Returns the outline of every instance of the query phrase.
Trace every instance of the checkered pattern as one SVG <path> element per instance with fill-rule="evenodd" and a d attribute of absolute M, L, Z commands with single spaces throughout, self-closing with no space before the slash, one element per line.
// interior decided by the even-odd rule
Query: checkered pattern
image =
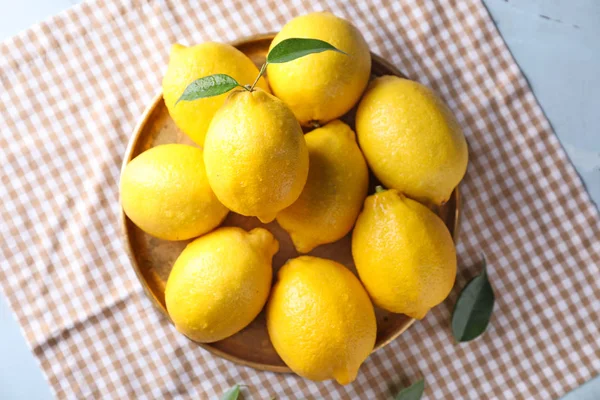
<path fill-rule="evenodd" d="M 555 399 L 600 372 L 600 217 L 486 11 L 480 1 L 365 1 L 325 0 L 319 4 L 273 0 L 233 1 L 97 0 L 82 4 L 0 45 L 0 111 L 1 227 L 0 284 L 53 390 L 58 398 L 215 398 L 234 383 L 245 383 L 248 398 L 389 398 L 398 388 L 425 376 L 427 398 L 477 399 L 494 398 Z M 461 188 L 465 201 L 458 252 L 460 264 L 456 288 L 447 300 L 390 345 L 369 357 L 354 384 L 343 387 L 331 382 L 314 383 L 295 376 L 261 372 L 216 358 L 177 333 L 146 299 L 127 258 L 118 233 L 118 190 L 119 168 L 126 143 L 138 117 L 159 88 L 170 44 L 177 41 L 189 44 L 210 40 L 227 42 L 248 35 L 277 30 L 287 19 L 312 10 L 327 9 L 352 21 L 363 32 L 372 49 L 399 67 L 406 75 L 436 89 L 456 113 L 469 141 L 471 158 L 467 176 Z M 497 294 L 496 309 L 486 335 L 471 343 L 454 345 L 450 332 L 450 313 L 460 288 L 477 272 L 474 267 L 482 252 L 487 255 L 490 277 Z"/>

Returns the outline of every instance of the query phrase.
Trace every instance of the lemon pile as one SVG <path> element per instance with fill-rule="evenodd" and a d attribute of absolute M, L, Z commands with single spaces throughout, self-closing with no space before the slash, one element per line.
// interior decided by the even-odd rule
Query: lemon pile
<path fill-rule="evenodd" d="M 456 256 L 453 240 L 442 220 L 430 208 L 446 202 L 465 174 L 468 160 L 467 143 L 453 113 L 432 90 L 416 82 L 390 75 L 371 79 L 371 55 L 364 37 L 352 24 L 329 13 L 312 13 L 292 19 L 272 41 L 271 50 L 286 40 L 315 39 L 329 43 L 336 51 L 313 52 L 286 62 L 268 63 L 260 71 L 242 52 L 227 44 L 205 43 L 191 47 L 174 44 L 163 83 L 163 98 L 173 120 L 198 146 L 178 144 L 159 145 L 140 154 L 125 167 L 121 179 L 121 202 L 126 215 L 144 232 L 165 240 L 192 240 L 175 261 L 165 289 L 166 307 L 176 328 L 191 339 L 205 343 L 220 341 L 245 328 L 265 307 L 267 328 L 272 344 L 284 362 L 296 373 L 311 380 L 335 379 L 341 384 L 351 383 L 376 344 L 377 327 L 374 306 L 419 319 L 446 298 L 455 282 Z M 273 285 L 272 259 L 279 249 L 279 243 L 264 226 L 248 232 L 238 227 L 218 227 L 230 211 L 268 223 L 274 220 L 288 233 L 298 253 L 308 253 L 321 245 L 335 242 L 352 232 L 352 253 L 358 276 L 336 261 L 305 255 L 290 260 L 281 268 Z M 228 93 L 182 101 L 184 92 L 202 78 L 223 73 L 241 84 Z M 369 194 L 370 172 L 384 186 Z M 339 119 L 354 108 L 354 128 Z"/>

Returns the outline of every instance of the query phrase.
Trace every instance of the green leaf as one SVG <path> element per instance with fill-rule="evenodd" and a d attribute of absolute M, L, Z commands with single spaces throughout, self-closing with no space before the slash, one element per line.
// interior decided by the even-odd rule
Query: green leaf
<path fill-rule="evenodd" d="M 239 84 L 235 79 L 228 75 L 224 74 L 215 74 L 201 78 L 194 81 L 188 85 L 181 96 L 177 101 L 175 105 L 181 101 L 192 101 L 197 99 L 216 96 L 227 92 L 239 85 Z"/>
<path fill-rule="evenodd" d="M 396 395 L 395 400 L 420 400 L 424 391 L 424 379 L 420 379 L 420 380 L 408 387 L 403 389 Z"/>
<path fill-rule="evenodd" d="M 484 257 L 483 262 L 483 268 L 481 274 L 472 279 L 461 292 L 455 306 L 452 317 L 452 332 L 454 337 L 457 342 L 466 342 L 472 340 L 480 335 L 486 330 L 493 310 L 495 299 L 494 292 L 487 275 L 486 268 L 486 262 Z"/>
<path fill-rule="evenodd" d="M 328 50 L 338 52 L 347 55 L 347 54 L 328 43 L 324 41 L 316 39 L 293 38 L 283 40 L 279 43 L 271 50 L 267 56 L 267 62 L 271 64 L 282 63 L 288 62 L 310 54 L 323 52 Z"/>
<path fill-rule="evenodd" d="M 237 400 L 239 396 L 240 392 L 240 385 L 235 384 L 232 388 L 231 388 L 224 393 L 220 399 L 221 400 Z"/>

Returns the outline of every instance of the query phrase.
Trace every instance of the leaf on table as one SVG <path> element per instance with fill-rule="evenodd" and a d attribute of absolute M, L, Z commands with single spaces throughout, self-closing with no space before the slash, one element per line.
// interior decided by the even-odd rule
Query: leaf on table
<path fill-rule="evenodd" d="M 232 388 L 231 388 L 224 393 L 220 399 L 221 400 L 236 400 L 239 398 L 240 390 L 240 385 L 235 384 Z"/>
<path fill-rule="evenodd" d="M 481 274 L 472 279 L 461 292 L 455 306 L 452 317 L 452 332 L 454 337 L 457 342 L 466 342 L 474 339 L 479 336 L 486 330 L 494 307 L 495 297 L 493 289 L 488 279 L 486 268 L 486 261 L 484 257 L 483 262 L 483 266 Z"/>
<path fill-rule="evenodd" d="M 332 45 L 324 41 L 316 39 L 296 38 L 289 38 L 291 39 L 286 39 L 277 44 L 267 55 L 267 63 L 272 64 L 283 63 L 294 60 L 307 55 L 327 51 L 335 51 L 346 55 L 346 53 L 338 49 Z"/>
<path fill-rule="evenodd" d="M 395 400 L 420 400 L 424 391 L 424 379 L 421 379 L 408 387 L 403 389 L 396 395 Z"/>

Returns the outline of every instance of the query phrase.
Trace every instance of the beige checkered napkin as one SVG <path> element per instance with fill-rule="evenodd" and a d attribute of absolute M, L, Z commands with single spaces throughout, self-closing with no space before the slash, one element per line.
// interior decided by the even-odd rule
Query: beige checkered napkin
<path fill-rule="evenodd" d="M 505 398 L 554 399 L 600 372 L 600 218 L 525 81 L 481 3 L 412 0 L 381 2 L 326 1 L 317 5 L 295 1 L 96 1 L 84 3 L 2 44 L 0 64 L 1 255 L 0 284 L 57 398 L 215 398 L 236 382 L 248 385 L 249 398 L 388 398 L 400 387 L 424 375 L 428 399 Z M 458 246 L 460 266 L 456 288 L 448 300 L 387 347 L 368 358 L 354 384 L 343 387 L 331 382 L 315 383 L 297 377 L 256 371 L 216 358 L 177 333 L 143 295 L 118 236 L 118 168 L 135 121 L 159 88 L 170 44 L 179 41 L 190 44 L 208 40 L 229 41 L 247 35 L 276 30 L 287 20 L 314 9 L 327 9 L 354 22 L 375 51 L 399 67 L 408 76 L 435 88 L 455 111 L 468 137 L 472 159 L 461 190 L 465 200 L 461 237 Z M 497 293 L 497 307 L 487 334 L 472 343 L 455 345 L 450 335 L 450 313 L 459 289 L 477 272 L 473 267 L 483 251 L 488 256 L 490 276 Z"/>

